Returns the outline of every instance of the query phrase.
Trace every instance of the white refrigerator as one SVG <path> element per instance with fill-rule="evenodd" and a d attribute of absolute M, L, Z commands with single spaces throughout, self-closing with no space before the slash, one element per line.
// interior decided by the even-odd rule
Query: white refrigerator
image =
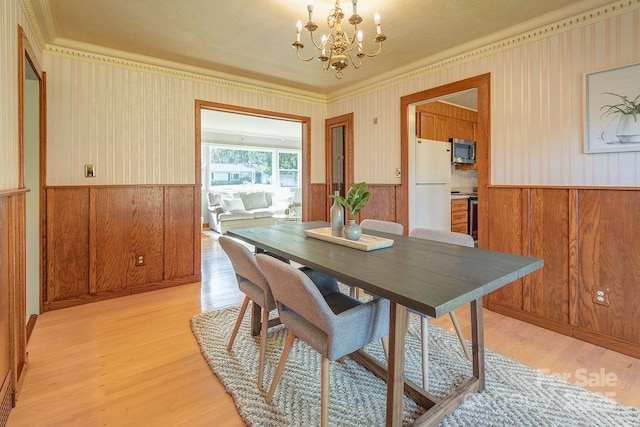
<path fill-rule="evenodd" d="M 413 222 L 411 228 L 419 227 L 450 231 L 451 225 L 451 143 L 417 138 L 415 142 L 414 163 L 414 183 Z"/>

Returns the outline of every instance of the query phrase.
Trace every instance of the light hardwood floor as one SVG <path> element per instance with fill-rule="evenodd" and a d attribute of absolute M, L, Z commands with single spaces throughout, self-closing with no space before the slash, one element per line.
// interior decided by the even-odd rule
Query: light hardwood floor
<path fill-rule="evenodd" d="M 202 235 L 203 282 L 79 306 L 45 313 L 39 317 L 28 346 L 29 366 L 17 405 L 9 417 L 9 426 L 151 426 L 244 426 L 233 402 L 202 357 L 190 330 L 189 318 L 195 314 L 240 303 L 243 296 L 238 290 L 230 263 L 214 239 Z M 566 378 L 624 404 L 640 407 L 640 360 L 586 343 L 485 310 L 485 341 L 487 347 L 516 361 Z M 470 336 L 469 310 L 463 307 L 457 314 L 466 336 Z M 430 321 L 453 332 L 448 315 Z"/>

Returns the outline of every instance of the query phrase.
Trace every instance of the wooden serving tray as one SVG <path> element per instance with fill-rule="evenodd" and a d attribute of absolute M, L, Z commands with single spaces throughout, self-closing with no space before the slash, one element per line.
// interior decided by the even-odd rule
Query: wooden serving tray
<path fill-rule="evenodd" d="M 370 251 L 389 247 L 393 245 L 394 240 L 365 234 L 362 234 L 359 240 L 355 241 L 341 237 L 331 236 L 331 227 L 321 227 L 323 228 L 308 229 L 304 231 L 307 236 L 318 239 L 345 246 L 364 251 Z"/>

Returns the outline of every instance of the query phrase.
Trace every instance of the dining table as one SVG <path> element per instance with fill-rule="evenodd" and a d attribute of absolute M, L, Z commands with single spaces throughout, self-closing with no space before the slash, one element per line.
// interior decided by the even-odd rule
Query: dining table
<path fill-rule="evenodd" d="M 383 233 L 364 229 L 363 235 L 392 241 L 390 246 L 372 250 L 352 247 L 308 236 L 304 231 L 322 230 L 329 226 L 326 222 L 304 222 L 229 230 L 228 234 L 255 246 L 257 252 L 266 251 L 330 275 L 345 284 L 361 288 L 368 293 L 388 299 L 390 303 L 389 332 L 389 346 L 386 366 L 362 350 L 349 356 L 387 382 L 386 409 L 386 426 L 402 426 L 404 395 L 408 396 L 426 410 L 414 421 L 413 425 L 436 425 L 474 393 L 483 391 L 485 384 L 485 369 L 482 301 L 484 296 L 514 281 L 543 267 L 543 259 L 478 248 L 455 245 L 417 238 Z M 472 358 L 472 375 L 467 381 L 446 397 L 437 397 L 404 377 L 404 365 L 406 323 L 408 319 L 407 308 L 432 317 L 438 317 L 470 303 Z"/>

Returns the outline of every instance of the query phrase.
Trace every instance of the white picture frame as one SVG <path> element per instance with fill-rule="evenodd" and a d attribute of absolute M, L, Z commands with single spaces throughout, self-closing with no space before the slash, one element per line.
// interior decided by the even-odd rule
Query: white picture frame
<path fill-rule="evenodd" d="M 606 110 L 606 106 L 618 103 L 622 100 L 610 93 L 617 94 L 633 100 L 640 95 L 640 63 L 585 74 L 585 153 L 596 153 L 617 152 L 640 151 L 640 142 L 625 142 L 616 134 L 619 122 L 619 115 L 602 115 Z"/>

